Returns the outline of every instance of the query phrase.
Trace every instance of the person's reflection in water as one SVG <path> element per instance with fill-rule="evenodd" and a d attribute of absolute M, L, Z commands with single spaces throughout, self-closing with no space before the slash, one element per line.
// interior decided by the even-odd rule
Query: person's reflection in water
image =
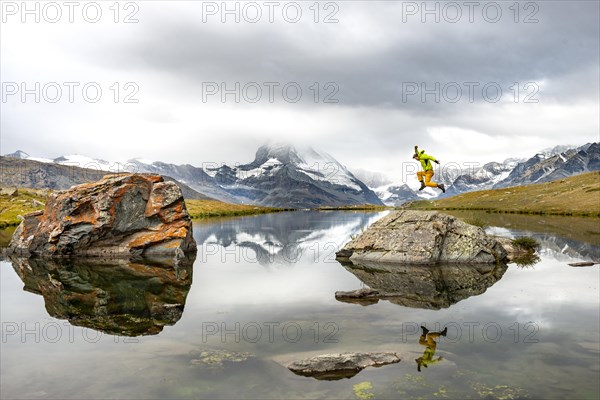
<path fill-rule="evenodd" d="M 431 364 L 435 364 L 443 360 L 441 356 L 434 360 L 433 358 L 436 350 L 437 344 L 435 340 L 440 336 L 446 336 L 447 332 L 447 326 L 443 331 L 439 332 L 431 332 L 423 326 L 421 326 L 422 331 L 422 335 L 420 336 L 419 343 L 421 345 L 426 346 L 423 356 L 416 359 L 418 372 L 421 372 L 421 366 L 427 368 Z"/>

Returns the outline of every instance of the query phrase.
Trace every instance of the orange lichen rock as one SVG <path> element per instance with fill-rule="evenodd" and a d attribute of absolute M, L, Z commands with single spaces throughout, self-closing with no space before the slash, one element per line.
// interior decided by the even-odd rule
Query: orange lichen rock
<path fill-rule="evenodd" d="M 196 251 L 196 245 L 192 235 L 192 224 L 180 189 L 174 182 L 165 182 L 160 175 L 126 174 L 105 175 L 100 181 L 74 186 L 67 190 L 50 195 L 43 211 L 25 215 L 24 220 L 15 232 L 8 251 L 16 254 L 47 257 L 60 256 L 112 256 L 119 257 L 152 255 L 177 256 Z"/>

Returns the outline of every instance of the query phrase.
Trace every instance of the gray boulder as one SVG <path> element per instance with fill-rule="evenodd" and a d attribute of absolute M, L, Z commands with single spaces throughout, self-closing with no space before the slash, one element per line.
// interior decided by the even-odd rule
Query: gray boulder
<path fill-rule="evenodd" d="M 354 262 L 379 262 L 403 264 L 470 263 L 481 264 L 502 262 L 506 260 L 507 252 L 496 239 L 488 235 L 480 228 L 466 223 L 452 216 L 432 211 L 421 211 L 404 210 L 393 212 L 373 224 L 362 234 L 348 243 L 344 248 L 337 253 L 338 259 Z"/>
<path fill-rule="evenodd" d="M 290 370 L 298 375 L 306 376 L 321 380 L 338 380 L 344 378 L 351 378 L 367 367 L 371 366 L 378 367 L 389 364 L 397 363 L 402 360 L 395 353 L 389 352 L 381 352 L 377 353 L 354 353 L 326 354 L 317 356 L 307 359 L 294 362 L 288 366 Z"/>

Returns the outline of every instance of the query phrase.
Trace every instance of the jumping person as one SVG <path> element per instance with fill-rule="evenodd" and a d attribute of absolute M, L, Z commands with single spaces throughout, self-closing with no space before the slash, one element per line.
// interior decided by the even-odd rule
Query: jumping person
<path fill-rule="evenodd" d="M 422 335 L 420 336 L 419 343 L 420 345 L 427 346 L 422 357 L 415 359 L 419 372 L 421 372 L 421 366 L 427 368 L 429 364 L 434 364 L 439 362 L 443 360 L 441 356 L 436 359 L 433 358 L 436 350 L 437 344 L 435 340 L 440 336 L 446 336 L 447 332 L 447 326 L 443 331 L 439 332 L 431 332 L 423 326 L 421 326 L 422 331 Z"/>
<path fill-rule="evenodd" d="M 433 167 L 431 161 L 435 162 L 436 164 L 440 164 L 439 160 L 432 156 L 425 154 L 424 150 L 419 151 L 417 146 L 415 146 L 415 152 L 413 156 L 413 159 L 420 161 L 423 171 L 417 171 L 417 177 L 421 184 L 419 190 L 423 190 L 426 187 L 430 187 L 437 188 L 441 189 L 444 194 L 445 192 L 445 185 L 430 181 L 434 174 Z"/>

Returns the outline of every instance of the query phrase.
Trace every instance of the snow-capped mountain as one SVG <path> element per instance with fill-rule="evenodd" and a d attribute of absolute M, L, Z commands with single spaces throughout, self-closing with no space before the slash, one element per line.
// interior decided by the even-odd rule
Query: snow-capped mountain
<path fill-rule="evenodd" d="M 517 164 L 507 177 L 494 185 L 494 188 L 498 188 L 528 184 L 535 183 L 542 183 L 586 172 L 600 170 L 600 143 L 590 143 L 577 148 L 567 150 L 554 155 L 550 154 L 540 153 L 525 161 Z"/>
<path fill-rule="evenodd" d="M 483 165 L 483 166 L 465 170 L 454 179 L 452 183 L 448 186 L 446 193 L 437 197 L 447 197 L 471 191 L 484 190 L 492 189 L 497 183 L 502 181 L 507 178 L 511 171 L 518 165 L 521 160 L 510 158 L 501 163 L 495 162 L 491 162 Z"/>
<path fill-rule="evenodd" d="M 253 162 L 235 167 L 223 166 L 213 169 L 207 168 L 207 173 L 213 177 L 223 189 L 241 201 L 263 205 L 303 208 L 312 208 L 322 206 L 335 206 L 365 204 L 382 204 L 379 197 L 329 154 L 317 151 L 310 147 L 300 148 L 285 144 L 262 145 L 257 151 Z"/>
<path fill-rule="evenodd" d="M 540 150 L 537 154 L 539 154 L 543 155 L 547 158 L 556 155 L 563 153 L 567 151 L 578 147 L 579 146 L 571 145 L 558 145 L 553 147 Z"/>
<path fill-rule="evenodd" d="M 336 206 L 366 204 L 382 204 L 377 195 L 329 154 L 317 151 L 309 147 L 299 148 L 286 144 L 272 144 L 261 146 L 257 151 L 253 162 L 232 167 L 225 165 L 202 168 L 189 165 L 178 165 L 141 159 L 132 159 L 122 162 L 112 162 L 80 155 L 71 155 L 50 159 L 35 158 L 21 151 L 6 155 L 6 157 L 92 169 L 100 171 L 154 173 L 170 177 L 209 197 L 232 203 L 244 203 L 278 207 L 311 208 L 322 206 Z"/>
<path fill-rule="evenodd" d="M 392 206 L 399 206 L 403 204 L 408 201 L 423 199 L 406 184 L 397 185 L 391 184 L 386 184 L 388 185 L 383 185 L 374 189 L 375 192 L 384 203 L 384 204 Z"/>
<path fill-rule="evenodd" d="M 125 170 L 133 172 L 151 173 L 169 176 L 173 177 L 177 180 L 191 187 L 195 190 L 208 196 L 229 203 L 239 203 L 240 201 L 226 191 L 202 168 L 193 166 L 188 164 L 180 165 L 171 164 L 158 161 L 154 162 L 137 158 L 139 159 L 128 159 Z"/>
<path fill-rule="evenodd" d="M 436 179 L 446 184 L 447 189 L 445 194 L 427 189 L 421 192 L 411 189 L 408 185 L 401 183 L 387 184 L 373 189 L 385 204 L 396 206 L 412 200 L 448 197 L 466 192 L 546 182 L 590 171 L 600 170 L 600 143 L 590 143 L 576 148 L 569 146 L 556 146 L 552 148 L 542 150 L 529 159 L 508 158 L 503 163 L 491 162 L 479 167 L 465 169 L 453 175 L 447 171 L 440 177 L 436 171 Z"/>

